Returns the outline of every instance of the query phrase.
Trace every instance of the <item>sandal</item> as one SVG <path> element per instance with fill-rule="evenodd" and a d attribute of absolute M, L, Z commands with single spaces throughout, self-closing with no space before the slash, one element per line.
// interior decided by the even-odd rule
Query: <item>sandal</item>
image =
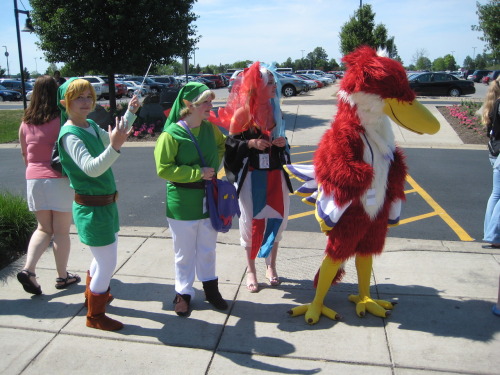
<path fill-rule="evenodd" d="M 276 274 L 276 272 L 272 267 L 268 266 L 267 269 L 266 276 L 268 279 L 271 286 L 274 287 L 280 285 L 280 280 L 278 276 L 268 276 L 269 274 L 269 270 L 274 271 L 272 273 Z"/>
<path fill-rule="evenodd" d="M 259 291 L 259 287 L 255 277 L 255 274 L 252 272 L 247 272 L 247 282 L 246 286 L 247 290 L 251 293 L 256 293 Z M 255 282 L 249 282 L 248 280 L 248 276 L 250 275 L 254 275 L 254 278 Z"/>
<path fill-rule="evenodd" d="M 81 279 L 80 276 L 76 274 L 72 274 L 68 272 L 67 273 L 67 277 L 65 278 L 56 278 L 56 282 L 55 287 L 57 289 L 64 289 L 73 284 L 78 283 L 82 280 Z"/>
<path fill-rule="evenodd" d="M 31 277 L 36 277 L 36 274 L 29 271 L 29 270 L 24 269 L 16 275 L 18 280 L 22 285 L 25 291 L 29 293 L 37 295 L 41 295 L 42 291 L 40 285 L 36 286 L 31 279 Z"/>

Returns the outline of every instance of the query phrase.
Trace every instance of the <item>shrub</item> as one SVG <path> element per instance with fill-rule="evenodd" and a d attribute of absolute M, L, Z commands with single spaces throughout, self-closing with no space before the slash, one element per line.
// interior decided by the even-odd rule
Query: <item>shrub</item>
<path fill-rule="evenodd" d="M 29 241 L 34 230 L 36 229 L 37 223 L 35 215 L 29 211 L 26 200 L 20 196 L 16 196 L 8 192 L 0 192 L 0 269 L 6 266 L 21 256 L 26 253 Z"/>

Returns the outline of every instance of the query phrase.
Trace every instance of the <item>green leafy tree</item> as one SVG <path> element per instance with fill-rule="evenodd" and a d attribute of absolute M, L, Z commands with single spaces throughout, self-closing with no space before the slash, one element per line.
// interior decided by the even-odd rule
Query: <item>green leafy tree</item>
<path fill-rule="evenodd" d="M 2 68 L 0 68 L 0 77 L 5 77 L 6 70 Z"/>
<path fill-rule="evenodd" d="M 487 61 L 484 55 L 485 54 L 477 54 L 475 58 L 475 61 L 476 69 L 484 69 L 487 65 Z"/>
<path fill-rule="evenodd" d="M 78 1 L 56 0 L 29 0 L 33 9 L 30 13 L 36 33 L 40 39 L 39 46 L 45 53 L 48 62 L 63 62 L 72 66 L 78 66 L 79 71 L 94 71 L 106 74 L 109 80 L 110 94 L 110 105 L 113 112 L 116 107 L 114 87 L 114 73 L 127 71 L 136 74 L 144 74 L 151 62 L 155 65 L 171 63 L 174 58 L 187 56 L 199 39 L 195 34 L 196 28 L 192 23 L 198 18 L 192 11 L 194 0 L 173 1 L 163 0 L 136 0 L 131 4 L 118 0 L 96 0 Z"/>
<path fill-rule="evenodd" d="M 479 19 L 479 24 L 471 26 L 472 30 L 483 32 L 483 36 L 479 37 L 480 40 L 484 41 L 492 52 L 493 58 L 495 63 L 499 63 L 500 53 L 500 0 L 491 0 L 482 6 L 479 2 L 476 2 L 477 9 L 476 13 Z"/>
<path fill-rule="evenodd" d="M 464 68 L 471 69 L 475 69 L 475 63 L 473 59 L 468 55 L 464 60 L 463 65 Z"/>
<path fill-rule="evenodd" d="M 454 56 L 450 54 L 446 54 L 443 59 L 445 67 L 443 70 L 447 70 L 454 71 L 457 69 L 457 65 Z"/>
<path fill-rule="evenodd" d="M 425 56 L 420 56 L 416 62 L 416 69 L 419 70 L 430 70 L 432 66 L 432 64 L 429 58 Z"/>
<path fill-rule="evenodd" d="M 432 62 L 432 70 L 435 71 L 442 71 L 446 70 L 446 66 L 444 58 L 440 57 L 439 57 Z"/>
<path fill-rule="evenodd" d="M 394 37 L 388 38 L 388 32 L 384 24 L 378 24 L 375 28 L 375 15 L 370 4 L 365 4 L 356 10 L 353 16 L 343 25 L 339 34 L 340 40 L 340 50 L 345 55 L 352 51 L 361 45 L 368 45 L 374 48 L 386 48 L 391 58 L 397 57 L 397 49 L 394 42 Z"/>

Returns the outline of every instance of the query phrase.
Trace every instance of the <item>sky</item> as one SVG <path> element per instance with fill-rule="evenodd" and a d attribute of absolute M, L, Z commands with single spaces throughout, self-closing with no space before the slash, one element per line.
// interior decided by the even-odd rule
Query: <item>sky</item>
<path fill-rule="evenodd" d="M 339 64 L 342 56 L 339 46 L 339 34 L 342 27 L 354 14 L 360 4 L 358 0 L 199 0 L 194 4 L 193 12 L 200 17 L 195 23 L 200 40 L 190 62 L 200 66 L 226 64 L 245 60 L 283 63 L 290 57 L 292 61 L 305 57 L 317 47 L 322 47 L 330 59 L 334 58 Z M 467 56 L 474 56 L 484 51 L 485 43 L 478 39 L 482 34 L 471 30 L 471 25 L 478 25 L 475 0 L 362 0 L 362 4 L 370 4 L 375 15 L 375 24 L 384 24 L 390 36 L 394 36 L 397 49 L 404 65 L 415 63 L 414 56 L 422 50 L 431 61 L 451 53 L 460 67 Z M 8 61 L 10 74 L 18 74 L 20 70 L 13 1 L 17 1 L 19 10 L 31 10 L 29 0 L 0 0 L 0 67 L 7 69 L 7 59 L 5 52 L 9 52 Z M 35 34 L 21 32 L 22 55 L 24 64 L 30 72 L 45 72 L 49 64 L 45 61 L 43 52 L 35 45 L 38 40 Z M 19 23 L 22 30 L 26 19 L 25 14 L 19 14 Z M 487 0 L 480 0 L 481 5 Z M 62 67 L 62 63 L 55 65 Z"/>

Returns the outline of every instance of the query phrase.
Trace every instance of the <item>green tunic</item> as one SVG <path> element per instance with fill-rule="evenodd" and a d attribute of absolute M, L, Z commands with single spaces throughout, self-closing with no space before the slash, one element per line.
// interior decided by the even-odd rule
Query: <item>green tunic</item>
<path fill-rule="evenodd" d="M 83 141 L 87 149 L 92 157 L 98 157 L 105 149 L 103 142 L 99 137 L 96 137 L 84 129 L 74 126 L 68 125 L 62 127 L 58 138 L 61 162 L 62 166 L 70 181 L 70 185 L 74 189 L 76 193 L 86 195 L 107 195 L 116 193 L 116 186 L 114 177 L 111 168 L 98 177 L 90 177 L 81 170 L 71 158 L 65 150 L 61 140 L 64 135 L 68 133 L 74 134 Z M 115 235 L 119 230 L 119 220 L 116 202 L 105 206 L 93 207 L 80 205 L 73 201 L 73 217 L 78 233 L 81 242 L 90 246 L 106 246 L 116 241 Z M 98 135 L 98 125 L 91 120 L 86 120 L 94 129 Z"/>
<path fill-rule="evenodd" d="M 192 189 L 175 186 L 167 181 L 185 183 L 202 181 L 201 162 L 197 150 L 189 135 L 184 128 L 175 123 L 170 123 L 158 139 L 154 152 L 158 176 L 167 180 L 166 216 L 178 220 L 197 220 L 208 218 L 209 214 L 205 207 L 205 189 Z M 191 131 L 196 138 L 207 166 L 218 170 L 225 150 L 225 137 L 218 127 L 207 121 L 203 121 L 200 127 L 192 128 Z"/>

